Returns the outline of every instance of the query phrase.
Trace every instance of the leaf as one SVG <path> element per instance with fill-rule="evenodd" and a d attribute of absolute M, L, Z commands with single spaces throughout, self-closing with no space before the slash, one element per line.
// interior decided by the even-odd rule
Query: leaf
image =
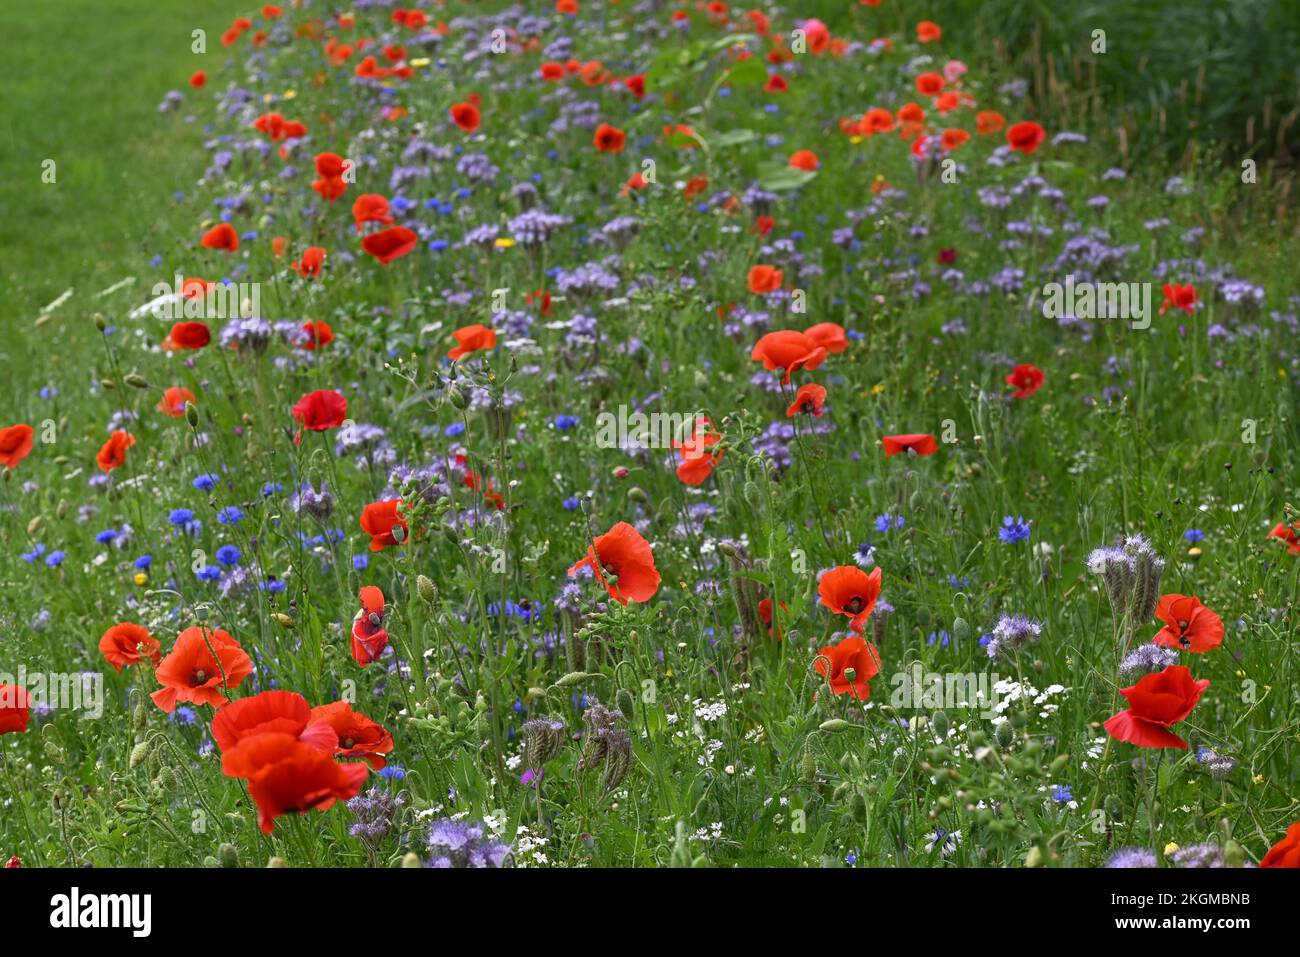
<path fill-rule="evenodd" d="M 712 144 L 717 148 L 747 144 L 757 139 L 757 133 L 749 129 L 737 129 L 720 133 L 711 140 Z"/>
<path fill-rule="evenodd" d="M 764 189 L 771 191 L 782 191 L 794 189 L 805 185 L 817 176 L 817 171 L 806 171 L 785 164 L 771 163 L 760 167 L 759 174 L 759 185 Z"/>

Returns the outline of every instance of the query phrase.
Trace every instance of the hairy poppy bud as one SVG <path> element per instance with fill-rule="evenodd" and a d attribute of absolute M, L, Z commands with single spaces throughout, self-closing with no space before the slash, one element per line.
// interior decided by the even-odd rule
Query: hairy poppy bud
<path fill-rule="evenodd" d="M 277 856 L 273 856 L 268 861 L 267 868 L 285 868 L 288 866 L 284 859 Z"/>
<path fill-rule="evenodd" d="M 281 612 L 276 612 L 272 614 L 273 619 L 283 627 L 292 629 L 295 625 L 294 619 L 288 615 Z"/>
<path fill-rule="evenodd" d="M 104 316 L 99 313 L 93 315 L 93 320 L 96 327 L 100 332 L 104 332 L 107 327 L 107 322 Z"/>
<path fill-rule="evenodd" d="M 408 852 L 403 858 L 401 864 L 401 868 L 417 868 L 421 867 L 421 861 L 418 855 L 413 852 Z"/>
<path fill-rule="evenodd" d="M 939 710 L 934 713 L 931 719 L 932 728 L 937 736 L 941 738 L 946 737 L 951 727 L 949 718 L 944 710 Z"/>
<path fill-rule="evenodd" d="M 197 428 L 199 420 L 197 408 L 193 402 L 186 401 L 184 408 L 184 414 L 187 422 L 191 428 Z"/>
<path fill-rule="evenodd" d="M 145 761 L 149 756 L 151 749 L 151 744 L 147 741 L 142 741 L 134 746 L 129 757 L 129 768 L 133 770 Z"/>
<path fill-rule="evenodd" d="M 221 843 L 218 849 L 218 857 L 221 867 L 226 868 L 235 868 L 239 867 L 238 853 L 234 845 L 227 843 Z"/>
<path fill-rule="evenodd" d="M 962 643 L 970 637 L 971 631 L 970 624 L 963 618 L 959 616 L 954 619 L 952 630 L 952 640 Z"/>
<path fill-rule="evenodd" d="M 125 383 L 132 387 L 140 389 L 145 389 L 149 387 L 148 381 L 138 373 L 133 372 L 127 374 L 124 379 Z"/>
<path fill-rule="evenodd" d="M 838 732 L 846 730 L 852 727 L 851 723 L 842 719 L 830 719 L 818 725 L 820 730 L 828 732 Z"/>
<path fill-rule="evenodd" d="M 995 738 L 999 746 L 1004 749 L 1009 748 L 1013 742 L 1015 736 L 1014 731 L 1009 722 L 1005 721 L 996 726 Z"/>
<path fill-rule="evenodd" d="M 422 600 L 431 605 L 437 601 L 438 597 L 438 591 L 434 582 L 422 574 L 417 576 L 417 593 Z"/>
<path fill-rule="evenodd" d="M 631 692 L 624 688 L 620 688 L 616 694 L 615 699 L 616 707 L 624 716 L 630 720 L 634 717 L 635 709 L 635 701 Z"/>
<path fill-rule="evenodd" d="M 448 388 L 447 396 L 450 403 L 457 409 L 462 411 L 467 408 L 468 402 L 463 392 L 457 386 L 453 385 Z"/>

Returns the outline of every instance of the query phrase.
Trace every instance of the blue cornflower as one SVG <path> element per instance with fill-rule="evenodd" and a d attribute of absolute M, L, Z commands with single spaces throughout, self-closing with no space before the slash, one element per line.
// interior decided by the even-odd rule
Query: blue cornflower
<path fill-rule="evenodd" d="M 562 504 L 565 509 L 569 511 L 574 511 L 580 507 L 580 501 L 577 497 L 571 496 L 563 501 Z"/>
<path fill-rule="evenodd" d="M 243 554 L 237 545 L 230 544 L 219 546 L 216 552 L 216 557 L 219 562 L 224 565 L 231 566 L 238 564 Z"/>
<path fill-rule="evenodd" d="M 576 426 L 579 421 L 576 416 L 568 415 L 558 415 L 554 421 L 555 427 L 560 430 L 567 430 Z"/>
<path fill-rule="evenodd" d="M 152 555 L 148 554 L 144 554 L 135 559 L 133 564 L 135 568 L 142 570 L 146 570 L 150 568 L 153 560 Z"/>
<path fill-rule="evenodd" d="M 368 567 L 369 561 L 368 555 L 364 554 L 358 554 L 353 556 L 352 563 L 355 570 L 362 571 Z"/>
<path fill-rule="evenodd" d="M 886 512 L 879 516 L 875 520 L 875 527 L 878 532 L 883 533 L 888 532 L 891 528 L 900 529 L 904 526 L 904 518 L 900 515 L 896 515 Z"/>
<path fill-rule="evenodd" d="M 218 522 L 222 524 L 233 525 L 237 525 L 244 517 L 245 513 L 237 506 L 232 505 L 224 508 L 218 512 L 216 517 Z"/>
<path fill-rule="evenodd" d="M 456 422 L 447 426 L 444 430 L 444 436 L 451 438 L 457 437 L 463 434 L 465 430 L 464 422 Z"/>
<path fill-rule="evenodd" d="M 53 568 L 61 565 L 66 554 L 61 550 L 56 549 L 48 554 L 45 558 L 45 564 L 49 567 Z"/>
<path fill-rule="evenodd" d="M 173 525 L 180 526 L 187 526 L 194 520 L 194 514 L 192 510 L 185 508 L 173 509 L 169 515 L 169 520 Z"/>
<path fill-rule="evenodd" d="M 101 544 L 106 544 L 113 541 L 118 535 L 117 531 L 113 529 L 107 529 L 97 534 L 95 538 L 96 543 Z"/>
<path fill-rule="evenodd" d="M 862 567 L 871 567 L 874 563 L 874 546 L 869 542 L 864 542 L 858 545 L 854 558 L 855 563 Z"/>
<path fill-rule="evenodd" d="M 942 647 L 948 647 L 950 639 L 950 633 L 946 630 L 939 630 L 930 632 L 927 641 L 927 645 L 932 646 L 938 641 Z"/>
<path fill-rule="evenodd" d="M 263 590 L 269 593 L 276 594 L 284 592 L 287 586 L 283 580 L 277 579 L 269 579 L 261 586 Z"/>
<path fill-rule="evenodd" d="M 263 497 L 269 497 L 282 491 L 283 487 L 281 483 L 277 482 L 268 482 L 263 485 L 261 492 Z"/>
<path fill-rule="evenodd" d="M 1015 543 L 1027 539 L 1030 535 L 1030 527 L 1022 517 L 1005 516 L 999 531 L 999 536 L 1005 543 Z"/>
<path fill-rule="evenodd" d="M 212 565 L 205 565 L 196 572 L 197 576 L 200 580 L 207 581 L 214 581 L 219 579 L 222 573 L 220 567 Z"/>
<path fill-rule="evenodd" d="M 1052 799 L 1058 803 L 1068 803 L 1074 800 L 1070 785 L 1062 785 L 1056 787 L 1052 793 Z"/>
<path fill-rule="evenodd" d="M 32 563 L 45 554 L 46 549 L 43 544 L 35 543 L 30 552 L 24 553 L 21 556 L 25 562 Z"/>
<path fill-rule="evenodd" d="M 405 768 L 400 765 L 392 763 L 388 763 L 385 767 L 376 772 L 381 776 L 393 780 L 401 780 L 405 778 L 406 774 Z"/>
<path fill-rule="evenodd" d="M 1204 534 L 1201 530 L 1193 528 L 1194 529 L 1189 529 L 1184 533 L 1184 537 L 1189 543 L 1194 544 L 1204 539 Z"/>
<path fill-rule="evenodd" d="M 169 717 L 172 722 L 188 726 L 195 724 L 197 720 L 197 715 L 193 709 L 185 705 L 181 705 L 176 707 Z"/>
<path fill-rule="evenodd" d="M 210 491 L 215 487 L 219 480 L 219 476 L 214 473 L 204 473 L 196 477 L 192 483 L 194 488 L 201 491 Z"/>

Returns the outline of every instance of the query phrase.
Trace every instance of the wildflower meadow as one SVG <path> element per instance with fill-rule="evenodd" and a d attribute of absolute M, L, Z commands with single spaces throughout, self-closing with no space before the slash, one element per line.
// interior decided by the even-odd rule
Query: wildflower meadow
<path fill-rule="evenodd" d="M 81 105 L 53 116 L 15 68 L 3 191 L 4 401 L 0 411 L 0 856 L 9 868 L 743 868 L 1264 869 L 1300 867 L 1300 484 L 1300 299 L 1289 83 L 1258 61 L 1274 90 L 1214 114 L 1217 59 L 1195 60 L 1157 93 L 1103 86 L 1110 56 L 1141 59 L 1122 4 L 1099 3 L 1063 48 L 998 37 L 968 3 L 879 0 L 738 5 L 680 0 L 385 0 L 104 4 L 6 14 L 24 55 L 82 64 L 64 78 Z M 74 37 L 121 36 L 101 58 L 55 54 L 64 16 Z M 1255 2 L 1287 30 L 1295 9 Z"/>

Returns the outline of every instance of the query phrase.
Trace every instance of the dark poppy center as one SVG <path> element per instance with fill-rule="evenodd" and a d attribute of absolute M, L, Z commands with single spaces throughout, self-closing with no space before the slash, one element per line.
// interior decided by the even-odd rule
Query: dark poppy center
<path fill-rule="evenodd" d="M 350 737 L 340 742 L 340 746 L 344 749 L 350 749 L 354 747 L 356 742 Z"/>
<path fill-rule="evenodd" d="M 848 610 L 854 614 L 860 613 L 864 605 L 862 598 L 858 596 L 854 596 L 845 606 L 847 610 Z"/>
<path fill-rule="evenodd" d="M 194 673 L 194 682 L 197 684 L 203 684 L 207 679 L 206 672 L 202 669 L 197 669 Z"/>

